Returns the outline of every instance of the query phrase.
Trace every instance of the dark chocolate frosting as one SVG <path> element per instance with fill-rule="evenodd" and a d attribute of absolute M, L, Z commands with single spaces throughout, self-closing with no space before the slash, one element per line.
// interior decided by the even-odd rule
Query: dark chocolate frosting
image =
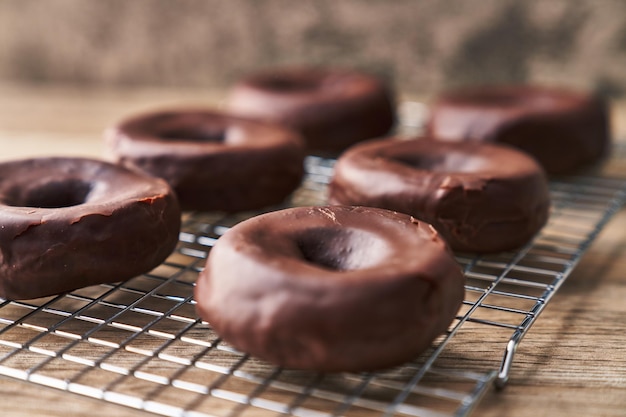
<path fill-rule="evenodd" d="M 256 209 L 280 203 L 299 185 L 303 175 L 304 145 L 298 134 L 280 126 L 245 119 L 207 110 L 196 109 L 176 110 L 155 112 L 131 118 L 108 130 L 106 134 L 106 144 L 110 158 L 123 166 L 143 171 L 166 180 L 175 190 L 184 210 L 216 210 L 232 212 Z"/>
<path fill-rule="evenodd" d="M 427 133 L 431 138 L 452 141 L 471 140 L 504 143 L 519 148 L 535 157 L 549 174 L 569 173 L 599 160 L 608 153 L 610 147 L 609 114 L 606 102 L 597 96 L 561 89 L 532 86 L 492 86 L 479 88 L 469 88 L 442 94 L 432 105 L 427 123 Z"/>
<path fill-rule="evenodd" d="M 338 160 L 330 186 L 329 197 L 330 204 L 351 204 L 385 208 L 409 214 L 432 224 L 444 237 L 455 251 L 492 252 L 516 248 L 530 240 L 548 219 L 549 195 L 545 173 L 533 159 L 520 151 L 500 145 L 472 142 L 454 143 L 421 139 L 402 140 L 398 139 L 386 139 L 359 144 L 346 151 Z"/>
<path fill-rule="evenodd" d="M 395 118 L 393 92 L 379 79 L 370 75 L 354 71 L 316 68 L 282 68 L 253 74 L 237 83 L 228 97 L 227 106 L 230 111 L 244 116 L 276 122 L 290 127 L 300 132 L 305 139 L 310 151 L 337 153 L 356 142 L 387 134 L 393 126 Z"/>
<path fill-rule="evenodd" d="M 123 281 L 156 267 L 169 255 L 177 243 L 180 226 L 180 211 L 177 200 L 169 186 L 163 181 L 133 172 L 121 167 L 95 160 L 76 158 L 38 158 L 0 163 L 0 297 L 11 299 L 27 299 L 62 293 L 78 288 L 101 283 Z"/>
<path fill-rule="evenodd" d="M 273 212 L 252 218 L 237 225 L 220 238 L 211 251 L 205 268 L 200 274 L 195 290 L 198 312 L 220 336 L 239 349 L 284 367 L 332 372 L 369 370 L 397 365 L 411 359 L 426 349 L 434 338 L 446 330 L 457 313 L 464 296 L 464 277 L 446 244 L 432 227 L 407 215 L 376 208 L 334 206 L 330 207 L 300 207 Z"/>

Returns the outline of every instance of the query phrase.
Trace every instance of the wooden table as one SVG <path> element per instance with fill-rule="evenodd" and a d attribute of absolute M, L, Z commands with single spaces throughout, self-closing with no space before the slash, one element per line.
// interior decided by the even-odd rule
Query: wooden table
<path fill-rule="evenodd" d="M 521 344 L 517 354 L 508 386 L 502 391 L 490 390 L 475 411 L 476 416 L 538 417 L 543 416 L 626 416 L 626 210 L 621 210 L 604 230 Z M 127 114 L 157 107 L 184 104 L 219 105 L 220 94 L 212 91 L 132 91 L 82 90 L 60 87 L 30 87 L 0 84 L 0 159 L 39 155 L 62 155 L 101 156 L 101 134 L 103 129 Z M 148 413 L 5 377 L 0 377 L 0 414 L 4 416 L 142 416 Z M 615 104 L 615 129 L 620 137 L 626 130 L 626 106 Z M 626 175 L 624 162 L 620 160 L 607 169 L 613 174 Z"/>

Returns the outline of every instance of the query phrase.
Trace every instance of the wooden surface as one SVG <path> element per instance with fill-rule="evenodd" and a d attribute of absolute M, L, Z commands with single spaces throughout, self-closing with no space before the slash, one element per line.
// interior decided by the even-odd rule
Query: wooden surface
<path fill-rule="evenodd" d="M 602 233 L 562 288 L 556 295 L 518 349 L 509 384 L 503 391 L 490 390 L 474 412 L 476 416 L 538 417 L 543 416 L 626 416 L 626 211 L 622 210 Z M 35 155 L 62 155 L 101 156 L 101 130 L 123 116 L 132 112 L 178 104 L 200 104 L 219 105 L 220 95 L 214 92 L 191 91 L 83 91 L 61 88 L 39 88 L 0 85 L 0 160 Z M 148 413 L 5 377 L 0 377 L 0 415 L 5 416 L 144 416 Z M 615 129 L 621 137 L 626 111 L 617 105 Z M 622 161 L 608 168 L 611 173 L 626 175 L 626 169 Z"/>

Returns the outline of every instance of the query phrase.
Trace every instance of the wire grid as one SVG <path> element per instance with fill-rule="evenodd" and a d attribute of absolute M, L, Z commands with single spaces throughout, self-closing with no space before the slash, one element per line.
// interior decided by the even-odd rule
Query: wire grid
<path fill-rule="evenodd" d="M 549 222 L 532 243 L 518 251 L 478 257 L 457 255 L 467 277 L 466 300 L 448 332 L 436 340 L 430 350 L 410 363 L 383 372 L 356 374 L 320 374 L 278 368 L 238 351 L 219 339 L 207 323 L 198 320 L 192 295 L 194 283 L 214 242 L 231 226 L 251 215 L 225 216 L 216 213 L 186 214 L 177 251 L 152 272 L 119 284 L 92 286 L 64 295 L 28 301 L 0 301 L 0 374 L 168 416 L 266 416 L 287 415 L 311 417 L 324 416 L 467 416 L 494 382 L 501 387 L 507 380 L 515 348 L 604 225 L 626 200 L 626 182 L 600 178 L 577 178 L 552 183 L 553 206 Z M 323 204 L 334 161 L 310 156 L 307 160 L 307 178 L 290 205 Z"/>

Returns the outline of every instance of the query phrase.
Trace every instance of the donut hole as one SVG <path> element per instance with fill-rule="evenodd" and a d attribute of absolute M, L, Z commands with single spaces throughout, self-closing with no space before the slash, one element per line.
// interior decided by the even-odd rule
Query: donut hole
<path fill-rule="evenodd" d="M 326 227 L 308 229 L 296 238 L 296 243 L 302 257 L 306 261 L 322 268 L 337 271 L 346 271 L 363 269 L 375 266 L 384 260 L 388 255 L 390 251 L 388 244 L 384 239 L 368 231 L 347 228 L 343 229 Z"/>
<path fill-rule="evenodd" d="M 559 98 L 552 95 L 535 92 L 531 94 L 521 94 L 519 89 L 496 89 L 488 91 L 478 91 L 468 92 L 464 94 L 453 97 L 452 101 L 462 104 L 473 106 L 478 105 L 490 108 L 506 108 L 524 106 L 553 107 L 558 103 Z"/>
<path fill-rule="evenodd" d="M 319 86 L 319 81 L 314 79 L 300 78 L 275 77 L 264 80 L 263 85 L 266 89 L 282 93 L 309 91 L 317 89 Z"/>
<path fill-rule="evenodd" d="M 45 208 L 59 208 L 75 206 L 85 203 L 92 188 L 91 184 L 79 179 L 68 179 L 57 181 L 51 181 L 29 189 L 19 196 L 9 201 L 9 205 L 22 207 Z"/>
<path fill-rule="evenodd" d="M 453 173 L 473 173 L 483 171 L 490 166 L 490 161 L 485 157 L 466 153 L 456 152 L 449 152 L 444 154 L 434 154 L 430 155 L 414 154 L 397 155 L 392 158 L 395 161 L 413 168 L 432 172 Z"/>
<path fill-rule="evenodd" d="M 180 128 L 166 130 L 160 133 L 159 136 L 164 139 L 170 141 L 185 141 L 206 143 L 208 142 L 219 143 L 223 143 L 227 137 L 224 129 L 207 129 L 188 127 L 182 127 Z"/>

